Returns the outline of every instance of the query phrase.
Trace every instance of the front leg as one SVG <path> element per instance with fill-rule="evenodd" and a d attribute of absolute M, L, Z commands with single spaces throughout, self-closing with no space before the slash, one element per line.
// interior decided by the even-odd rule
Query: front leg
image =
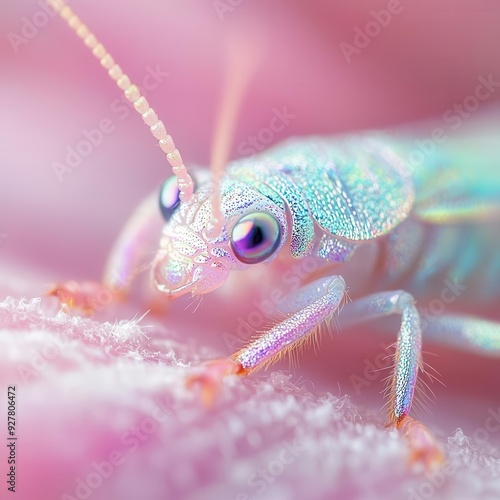
<path fill-rule="evenodd" d="M 199 368 L 198 372 L 188 378 L 188 386 L 195 384 L 201 385 L 204 402 L 210 405 L 223 377 L 231 374 L 244 375 L 273 363 L 278 359 L 310 338 L 320 325 L 331 317 L 343 301 L 345 290 L 345 281 L 339 276 L 333 276 L 320 279 L 290 294 L 285 302 L 289 313 L 288 317 L 229 358 L 209 361 Z"/>
<path fill-rule="evenodd" d="M 344 280 L 339 275 L 318 280 L 294 293 L 288 299 L 287 304 L 298 311 L 280 323 L 231 357 L 241 367 L 240 371 L 247 373 L 273 363 L 289 351 L 308 339 L 310 334 L 325 321 L 329 319 L 338 308 L 344 298 L 345 286 Z"/>
<path fill-rule="evenodd" d="M 103 309 L 110 304 L 126 298 L 129 292 L 132 281 L 138 273 L 148 268 L 153 256 L 151 252 L 157 245 L 162 225 L 162 220 L 159 214 L 157 193 L 153 193 L 141 203 L 132 215 L 121 232 L 110 253 L 104 272 L 102 282 L 86 281 L 82 282 L 74 281 L 68 281 L 53 285 L 45 294 L 56 296 L 61 302 L 71 308 L 90 316 Z"/>

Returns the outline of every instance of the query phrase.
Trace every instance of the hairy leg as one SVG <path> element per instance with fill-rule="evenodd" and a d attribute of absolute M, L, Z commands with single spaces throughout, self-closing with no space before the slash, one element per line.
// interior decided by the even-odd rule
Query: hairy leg
<path fill-rule="evenodd" d="M 410 449 L 410 464 L 419 465 L 428 470 L 440 466 L 445 459 L 440 445 L 430 430 L 423 424 L 409 415 L 413 400 L 419 371 L 423 367 L 421 352 L 422 337 L 420 317 L 412 296 L 403 290 L 378 293 L 364 297 L 346 305 L 340 318 L 340 327 L 347 327 L 366 322 L 371 322 L 377 319 L 394 314 L 401 316 L 401 324 L 396 345 L 394 370 L 388 387 L 389 399 L 389 426 L 396 426 L 408 442 Z"/>
<path fill-rule="evenodd" d="M 201 384 L 204 402 L 210 403 L 223 377 L 232 374 L 244 375 L 273 363 L 278 359 L 310 338 L 311 334 L 324 322 L 330 318 L 340 305 L 344 297 L 345 283 L 340 276 L 332 276 L 320 279 L 290 294 L 285 302 L 287 306 L 287 318 L 266 332 L 261 335 L 248 345 L 228 358 L 212 360 L 199 367 L 198 373 L 188 378 L 188 385 Z"/>

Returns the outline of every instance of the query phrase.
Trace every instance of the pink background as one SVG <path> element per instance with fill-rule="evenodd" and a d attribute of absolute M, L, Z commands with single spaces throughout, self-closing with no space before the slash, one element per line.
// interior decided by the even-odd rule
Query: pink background
<path fill-rule="evenodd" d="M 244 100 L 236 129 L 232 157 L 238 157 L 238 144 L 268 125 L 274 109 L 285 107 L 297 117 L 272 142 L 296 135 L 317 133 L 324 134 L 367 128 L 389 128 L 397 124 L 440 115 L 473 92 L 479 76 L 500 75 L 500 4 L 493 0 L 400 1 L 401 11 L 349 64 L 338 45 L 343 42 L 353 43 L 355 27 L 363 28 L 372 18 L 370 10 L 387 9 L 388 1 L 282 1 L 244 0 L 220 20 L 211 1 L 183 2 L 145 0 L 126 4 L 112 0 L 105 2 L 73 0 L 71 4 L 133 80 L 141 80 L 147 66 L 158 66 L 170 76 L 148 96 L 188 164 L 207 165 L 215 118 L 223 88 L 224 49 L 236 32 L 247 32 L 264 40 L 266 54 Z M 138 116 L 132 114 L 122 121 L 110 106 L 121 94 L 90 53 L 59 18 L 54 18 L 15 53 L 7 37 L 10 32 L 20 33 L 23 15 L 31 19 L 40 8 L 36 1 L 3 2 L 0 8 L 0 138 L 0 233 L 8 234 L 0 245 L 2 299 L 7 294 L 39 297 L 48 282 L 67 278 L 98 280 L 109 248 L 131 211 L 169 172 L 166 160 Z M 437 405 L 433 410 L 441 432 L 446 436 L 459 427 L 470 433 L 483 422 L 488 408 L 497 406 L 498 363 L 436 347 L 439 356 L 433 364 L 441 373 L 448 388 L 436 387 Z M 326 390 L 352 393 L 347 376 L 364 371 L 363 359 L 372 359 L 379 351 L 379 339 L 365 338 L 362 343 L 345 339 L 325 340 L 321 354 L 305 353 L 298 375 L 310 380 L 319 391 Z M 50 164 L 64 160 L 66 146 L 73 146 L 83 138 L 82 130 L 94 128 L 104 118 L 110 118 L 117 128 L 73 171 L 59 183 Z M 174 307 L 173 320 L 188 336 L 228 354 L 218 332 L 234 328 L 234 317 L 228 314 L 201 333 L 199 327 L 207 308 L 184 320 L 185 303 Z M 354 401 L 379 407 L 381 383 Z M 490 102 L 500 99 L 500 91 Z"/>

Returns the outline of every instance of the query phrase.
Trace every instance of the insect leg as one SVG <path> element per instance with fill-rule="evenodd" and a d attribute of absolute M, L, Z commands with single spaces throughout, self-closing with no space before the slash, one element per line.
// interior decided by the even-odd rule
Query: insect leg
<path fill-rule="evenodd" d="M 391 292 L 384 292 L 364 297 L 346 305 L 343 310 L 340 319 L 340 327 L 346 327 L 394 314 L 401 315 L 402 319 L 397 342 L 396 355 L 396 365 L 392 381 L 392 399 L 390 420 L 398 425 L 410 411 L 417 379 L 418 371 L 421 366 L 421 337 L 420 316 L 415 306 L 413 296 L 403 291 L 393 291 Z"/>
<path fill-rule="evenodd" d="M 247 373 L 273 363 L 287 351 L 294 348 L 326 320 L 330 318 L 338 308 L 344 298 L 345 284 L 344 280 L 338 276 L 320 279 L 308 286 L 293 293 L 287 302 L 295 304 L 296 312 L 257 339 L 237 353 L 231 357 L 241 366 L 241 370 Z"/>
<path fill-rule="evenodd" d="M 188 386 L 197 383 L 201 385 L 204 401 L 210 403 L 223 377 L 230 374 L 244 375 L 273 363 L 287 352 L 304 342 L 314 330 L 331 317 L 343 301 L 345 288 L 345 281 L 339 276 L 332 276 L 327 278 L 323 278 L 291 294 L 288 302 L 293 313 L 289 313 L 287 318 L 266 332 L 228 359 L 212 360 L 202 366 L 201 371 L 188 379 Z"/>
<path fill-rule="evenodd" d="M 158 206 L 158 195 L 156 191 L 149 196 L 137 207 L 125 225 L 114 244 L 106 263 L 103 276 L 103 282 L 108 288 L 125 293 L 130 287 L 131 282 L 135 276 L 144 266 L 149 264 L 152 259 L 150 252 L 157 247 L 163 223 Z"/>
<path fill-rule="evenodd" d="M 418 463 L 428 469 L 432 469 L 442 464 L 444 460 L 443 452 L 438 442 L 431 432 L 425 425 L 409 416 L 417 380 L 418 371 L 422 368 L 421 345 L 421 330 L 420 317 L 412 296 L 406 292 L 399 290 L 379 293 L 362 298 L 346 305 L 340 317 L 340 327 L 346 327 L 394 314 L 401 315 L 401 324 L 396 345 L 395 366 L 389 388 L 390 398 L 390 408 L 389 425 L 396 425 L 408 442 L 410 447 L 410 461 L 412 465 Z"/>
<path fill-rule="evenodd" d="M 162 226 L 162 220 L 159 214 L 157 193 L 154 193 L 141 203 L 129 219 L 114 245 L 106 264 L 102 283 L 89 281 L 83 282 L 69 281 L 53 285 L 46 294 L 58 297 L 62 303 L 87 315 L 93 315 L 95 311 L 103 309 L 112 302 L 125 298 L 129 291 L 131 283 L 136 274 L 148 265 L 148 251 L 156 246 Z"/>
<path fill-rule="evenodd" d="M 423 330 L 426 338 L 441 344 L 449 345 L 467 352 L 476 352 L 482 355 L 500 357 L 500 323 L 471 316 L 451 315 L 445 315 L 437 317 L 432 317 Z"/>

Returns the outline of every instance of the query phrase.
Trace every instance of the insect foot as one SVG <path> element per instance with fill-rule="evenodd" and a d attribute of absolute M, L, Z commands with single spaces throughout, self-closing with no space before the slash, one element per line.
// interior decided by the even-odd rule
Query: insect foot
<path fill-rule="evenodd" d="M 398 429 L 409 444 L 409 461 L 411 468 L 419 472 L 432 472 L 440 468 L 445 463 L 445 454 L 440 444 L 434 435 L 424 424 L 408 415 L 407 417 L 396 425 Z"/>
<path fill-rule="evenodd" d="M 111 290 L 100 283 L 89 281 L 80 282 L 74 281 L 67 281 L 60 284 L 52 285 L 45 294 L 48 296 L 53 296 L 58 298 L 62 304 L 75 311 L 89 317 L 93 317 L 95 313 L 101 311 L 107 306 L 122 299 L 122 292 L 118 290 Z"/>
<path fill-rule="evenodd" d="M 195 368 L 195 372 L 186 379 L 186 387 L 189 389 L 198 385 L 201 389 L 201 397 L 202 401 L 206 407 L 212 406 L 221 388 L 223 381 L 227 376 L 234 375 L 245 375 L 246 373 L 240 363 L 236 362 L 229 358 L 221 358 L 207 361 Z"/>

